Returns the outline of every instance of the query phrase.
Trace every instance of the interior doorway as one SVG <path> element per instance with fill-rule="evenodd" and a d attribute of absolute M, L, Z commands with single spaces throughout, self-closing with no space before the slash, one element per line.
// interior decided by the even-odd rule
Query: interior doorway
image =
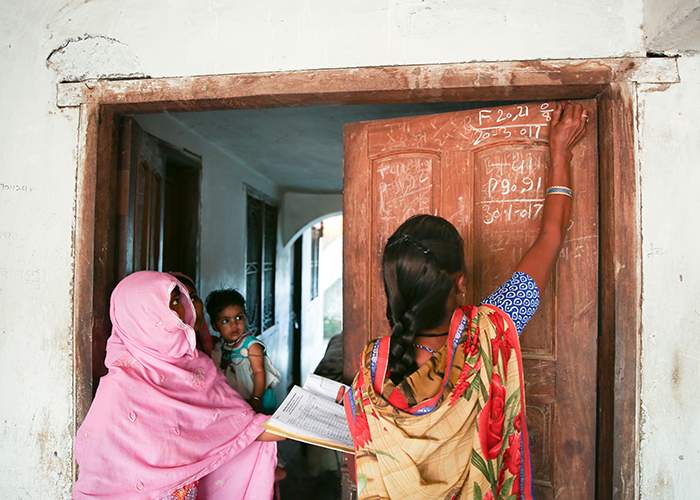
<path fill-rule="evenodd" d="M 202 165 L 201 158 L 148 133 L 131 117 L 126 117 L 121 121 L 120 133 L 122 149 L 119 171 L 119 192 L 118 279 L 134 271 L 143 270 L 178 271 L 188 275 L 197 283 L 198 267 L 200 183 Z"/>
<path fill-rule="evenodd" d="M 163 253 L 163 270 L 183 272 L 197 283 L 198 279 L 200 232 L 200 184 L 202 164 L 200 159 L 188 156 L 172 148 L 167 148 L 165 152 L 166 166 Z"/>
<path fill-rule="evenodd" d="M 292 304 L 292 316 L 291 318 L 293 331 L 292 348 L 292 375 L 291 382 L 295 385 L 302 385 L 301 367 L 302 337 L 302 268 L 302 238 L 297 238 L 293 245 L 293 271 L 291 284 Z"/>
<path fill-rule="evenodd" d="M 633 275 L 620 276 L 616 271 L 622 261 L 630 270 L 638 267 L 636 247 L 628 242 L 638 240 L 634 211 L 634 196 L 629 196 L 630 177 L 633 173 L 632 114 L 628 89 L 617 81 L 625 78 L 623 69 L 600 73 L 585 65 L 568 66 L 564 63 L 552 63 L 551 72 L 526 75 L 527 64 L 498 67 L 466 66 L 450 76 L 449 84 L 442 78 L 424 80 L 425 91 L 414 92 L 412 71 L 446 74 L 451 68 L 398 69 L 389 71 L 393 75 L 407 75 L 407 80 L 387 80 L 369 70 L 355 74 L 355 70 L 339 71 L 334 74 L 314 72 L 315 91 L 307 87 L 308 81 L 298 82 L 299 75 L 275 77 L 270 82 L 285 82 L 283 91 L 275 90 L 275 97 L 269 97 L 270 87 L 249 88 L 250 76 L 243 87 L 228 86 L 238 92 L 248 92 L 249 100 L 219 100 L 191 90 L 182 94 L 161 89 L 152 94 L 140 87 L 133 97 L 124 98 L 126 83 L 99 87 L 95 99 L 84 105 L 82 122 L 87 140 L 84 157 L 87 179 L 80 191 L 77 284 L 87 281 L 89 288 L 76 288 L 76 324 L 94 326 L 91 330 L 107 329 L 103 311 L 107 301 L 101 294 L 113 280 L 110 273 L 109 240 L 110 212 L 115 210 L 114 198 L 96 196 L 98 186 L 109 195 L 115 155 L 113 131 L 115 121 L 121 113 L 137 110 L 150 111 L 182 106 L 182 100 L 190 101 L 190 109 L 215 105 L 224 107 L 288 105 L 298 103 L 308 104 L 331 101 L 358 102 L 475 101 L 507 97 L 521 101 L 548 98 L 596 98 L 599 107 L 601 198 L 601 305 L 600 364 L 598 394 L 599 436 L 598 457 L 613 456 L 607 466 L 601 457 L 597 483 L 602 496 L 620 482 L 620 477 L 631 478 L 629 484 L 634 484 L 634 439 L 628 439 L 636 426 L 624 420 L 622 410 L 634 407 L 636 391 L 632 376 L 623 384 L 615 366 L 635 367 L 637 311 L 633 300 L 625 302 L 618 294 L 626 290 L 636 297 L 638 283 Z M 381 86 L 385 91 L 367 91 L 356 78 L 360 74 Z M 91 216 L 84 206 L 89 199 L 105 209 L 99 217 Z M 92 357 L 93 350 L 79 342 L 78 364 Z M 82 260 L 88 244 L 95 246 L 95 260 Z M 78 398 L 85 398 L 81 389 L 87 383 L 79 368 Z M 600 434 L 617 436 L 613 443 L 601 443 Z M 356 313 L 346 301 L 346 319 Z M 79 408 L 79 415 L 85 411 L 88 397 Z M 96 118 L 98 109 L 102 118 L 98 129 Z M 97 334 L 93 331 L 86 337 L 93 341 Z M 620 471 L 620 475 L 612 476 L 612 469 Z M 628 491 L 625 485 L 616 491 Z M 527 84 L 513 86 L 522 80 Z M 298 97 L 305 91 L 308 97 Z"/>
<path fill-rule="evenodd" d="M 183 273 L 191 278 L 195 287 L 198 279 L 199 222 L 200 184 L 202 163 L 200 158 L 148 133 L 130 116 L 120 117 L 116 131 L 120 146 L 117 166 L 113 169 L 118 180 L 114 187 L 118 195 L 115 200 L 116 222 L 110 235 L 110 262 L 114 265 L 113 284 L 130 273 L 141 270 L 174 271 Z M 110 332 L 106 313 L 103 328 L 96 328 L 92 340 L 92 394 L 97 388 L 99 378 L 107 372 L 104 363 L 107 342 Z"/>

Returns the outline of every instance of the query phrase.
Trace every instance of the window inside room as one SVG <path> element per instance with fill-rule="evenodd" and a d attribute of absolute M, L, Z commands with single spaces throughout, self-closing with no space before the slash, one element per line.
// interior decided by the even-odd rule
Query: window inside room
<path fill-rule="evenodd" d="M 246 264 L 246 298 L 249 330 L 255 335 L 260 334 L 275 324 L 275 277 L 278 209 L 254 191 L 249 189 L 247 196 L 247 241 Z"/>

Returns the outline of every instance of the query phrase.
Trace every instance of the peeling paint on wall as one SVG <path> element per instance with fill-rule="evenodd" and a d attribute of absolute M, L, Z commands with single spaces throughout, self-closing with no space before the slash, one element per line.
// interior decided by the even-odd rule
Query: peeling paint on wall
<path fill-rule="evenodd" d="M 46 66 L 58 73 L 58 82 L 70 82 L 106 78 L 114 79 L 123 78 L 135 78 L 146 77 L 141 68 L 141 64 L 138 57 L 127 45 L 116 39 L 105 35 L 86 34 L 69 38 L 50 52 L 46 59 Z"/>

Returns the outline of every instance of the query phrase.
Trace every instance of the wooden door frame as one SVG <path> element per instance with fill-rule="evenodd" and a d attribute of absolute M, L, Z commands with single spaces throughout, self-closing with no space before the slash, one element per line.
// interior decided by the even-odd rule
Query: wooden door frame
<path fill-rule="evenodd" d="M 109 295 L 115 280 L 118 166 L 119 162 L 118 121 L 121 114 L 132 113 L 336 104 L 373 104 L 421 102 L 522 101 L 597 98 L 599 107 L 600 243 L 600 282 L 598 478 L 599 498 L 636 498 L 638 481 L 639 357 L 641 286 L 641 242 L 636 155 L 636 86 L 640 83 L 670 84 L 679 82 L 675 58 L 617 58 L 611 59 L 530 61 L 377 67 L 145 79 L 109 80 L 58 84 L 57 101 L 58 107 L 79 107 L 78 153 L 74 245 L 73 319 L 75 426 L 82 422 L 92 400 L 92 328 L 107 328 Z M 353 305 L 345 301 L 346 327 L 352 327 Z M 345 232 L 352 235 L 352 229 L 346 221 Z"/>

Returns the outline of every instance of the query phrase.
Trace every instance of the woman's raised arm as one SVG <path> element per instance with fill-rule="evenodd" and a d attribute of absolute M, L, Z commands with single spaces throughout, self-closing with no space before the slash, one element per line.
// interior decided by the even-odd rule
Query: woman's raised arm
<path fill-rule="evenodd" d="M 545 194 L 542 223 L 538 237 L 517 266 L 516 272 L 524 272 L 533 278 L 541 292 L 548 282 L 549 276 L 563 243 L 570 222 L 572 198 L 565 194 Z M 563 105 L 556 104 L 550 125 L 549 143 L 551 163 L 545 192 L 567 193 L 566 188 L 571 188 L 571 169 L 572 148 L 584 134 L 587 120 L 587 116 L 581 104 L 567 103 Z"/>

